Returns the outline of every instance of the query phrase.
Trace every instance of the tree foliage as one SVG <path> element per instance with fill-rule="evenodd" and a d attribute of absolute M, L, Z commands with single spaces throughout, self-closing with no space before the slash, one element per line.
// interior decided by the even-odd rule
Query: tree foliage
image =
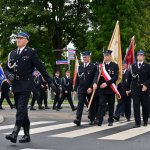
<path fill-rule="evenodd" d="M 126 48 L 128 47 L 131 37 L 135 34 L 136 42 L 136 51 L 140 49 L 146 50 L 148 53 L 150 49 L 149 43 L 150 41 L 150 33 L 149 35 L 150 27 L 150 2 L 146 0 L 121 0 L 119 1 L 109 0 L 45 0 L 0 0 L 0 43 L 1 59 L 4 63 L 8 54 L 11 50 L 15 48 L 15 45 L 10 44 L 9 38 L 12 33 L 16 33 L 21 30 L 28 32 L 30 36 L 30 41 L 29 45 L 37 50 L 40 56 L 43 61 L 47 66 L 47 68 L 58 69 L 55 65 L 55 59 L 61 59 L 61 52 L 54 52 L 54 49 L 61 49 L 65 47 L 68 42 L 73 41 L 78 50 L 78 54 L 84 50 L 88 50 L 92 51 L 92 57 L 93 61 L 102 61 L 102 50 L 107 48 L 116 22 L 118 19 L 120 23 L 121 37 L 123 56 L 124 57 Z"/>

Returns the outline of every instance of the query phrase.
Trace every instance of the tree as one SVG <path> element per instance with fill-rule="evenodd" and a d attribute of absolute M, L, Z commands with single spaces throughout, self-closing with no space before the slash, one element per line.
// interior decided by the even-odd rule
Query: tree
<path fill-rule="evenodd" d="M 89 25 L 88 20 L 90 14 L 88 10 L 89 10 L 88 0 L 74 0 L 70 1 L 60 0 L 18 0 L 14 1 L 8 0 L 0 0 L 0 23 L 1 43 L 2 57 L 5 59 L 8 53 L 14 46 L 11 45 L 8 40 L 10 35 L 19 31 L 19 30 L 23 30 L 27 32 L 31 35 L 30 41 L 30 45 L 36 48 L 43 61 L 56 67 L 55 64 L 55 60 L 61 58 L 61 53 L 55 52 L 52 50 L 57 49 L 61 49 L 65 47 L 66 43 L 68 43 L 72 40 L 75 41 L 79 36 L 81 39 L 86 32 Z"/>

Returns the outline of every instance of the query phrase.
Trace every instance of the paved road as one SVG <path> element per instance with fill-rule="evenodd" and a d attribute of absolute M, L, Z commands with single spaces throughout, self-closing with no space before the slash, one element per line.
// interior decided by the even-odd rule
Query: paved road
<path fill-rule="evenodd" d="M 29 111 L 30 116 L 32 124 L 31 125 L 31 134 L 32 142 L 28 144 L 24 144 L 16 143 L 18 144 L 13 144 L 6 140 L 5 139 L 5 134 L 11 133 L 13 126 L 14 122 L 15 110 L 5 109 L 7 110 L 0 111 L 0 114 L 3 114 L 4 118 L 4 122 L 0 124 L 0 150 L 128 150 L 126 149 L 133 150 L 150 150 L 150 143 L 149 145 L 150 137 L 150 125 L 136 129 L 132 128 L 134 121 L 126 122 L 125 118 L 121 118 L 121 122 L 115 122 L 113 127 L 108 127 L 106 122 L 107 116 L 105 118 L 105 122 L 101 127 L 88 125 L 87 113 L 88 112 L 84 111 L 83 121 L 81 127 L 76 127 L 72 122 L 75 116 L 75 112 L 72 112 L 69 108 L 65 108 L 58 112 L 53 110 L 35 111 Z M 18 139 L 20 139 L 23 133 L 24 132 L 20 132 Z"/>

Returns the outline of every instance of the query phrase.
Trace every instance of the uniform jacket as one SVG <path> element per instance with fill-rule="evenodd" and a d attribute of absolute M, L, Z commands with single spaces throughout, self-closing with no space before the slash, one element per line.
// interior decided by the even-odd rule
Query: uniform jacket
<path fill-rule="evenodd" d="M 131 90 L 131 94 L 135 94 L 139 95 L 144 94 L 148 94 L 150 89 L 150 65 L 147 63 L 143 62 L 143 63 L 140 69 L 138 68 L 137 63 L 132 65 L 130 68 L 130 70 L 128 80 L 128 90 L 132 89 Z M 144 84 L 148 89 L 144 92 L 142 92 L 142 88 L 141 84 Z"/>
<path fill-rule="evenodd" d="M 61 84 L 61 78 L 59 77 L 54 76 L 53 79 L 53 84 L 57 87 L 55 88 L 59 88 Z"/>
<path fill-rule="evenodd" d="M 47 83 L 51 83 L 52 81 L 51 76 L 50 78 L 44 66 L 40 60 L 35 50 L 31 48 L 27 47 L 25 47 L 20 55 L 17 55 L 17 49 L 12 51 L 10 54 L 10 59 L 8 60 L 9 66 L 7 64 L 4 70 L 6 75 L 6 77 L 9 73 L 13 73 L 14 75 L 14 80 L 12 83 L 12 91 L 14 92 L 18 92 L 31 91 L 33 88 L 33 79 L 32 74 L 34 70 L 35 66 L 37 68 L 47 82 Z M 10 66 L 11 66 L 15 63 L 17 64 L 12 68 L 8 67 Z"/>
<path fill-rule="evenodd" d="M 123 72 L 122 79 L 122 81 L 120 82 L 118 86 L 118 90 L 121 96 L 126 96 L 127 86 L 128 79 L 129 73 L 129 72 L 127 69 L 124 74 Z"/>
<path fill-rule="evenodd" d="M 100 94 L 114 94 L 114 92 L 109 85 L 113 83 L 116 84 L 116 82 L 118 78 L 118 69 L 119 71 L 118 66 L 116 63 L 112 62 L 110 62 L 108 66 L 105 66 L 106 71 L 107 71 L 111 78 L 111 80 L 105 81 L 105 80 L 102 74 L 101 75 L 98 85 L 98 89 Z M 101 84 L 103 83 L 106 82 L 107 86 L 107 87 L 103 89 L 101 88 L 100 87 Z"/>
<path fill-rule="evenodd" d="M 97 69 L 96 65 L 92 64 L 94 63 L 89 63 L 89 65 L 85 68 L 84 69 L 84 64 L 81 64 L 78 69 L 78 73 L 76 79 L 75 89 L 73 89 L 79 93 L 87 93 L 87 89 L 90 88 L 92 88 L 93 83 L 96 83 L 97 81 L 96 74 L 97 76 Z"/>
<path fill-rule="evenodd" d="M 62 93 L 65 93 L 63 92 L 68 91 L 68 93 L 73 91 L 73 88 L 72 79 L 68 78 L 66 76 L 61 79 Z"/>

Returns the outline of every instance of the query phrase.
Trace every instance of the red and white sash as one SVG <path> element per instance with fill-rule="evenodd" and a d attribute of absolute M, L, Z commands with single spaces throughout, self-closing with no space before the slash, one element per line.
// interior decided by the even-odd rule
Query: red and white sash
<path fill-rule="evenodd" d="M 102 66 L 102 64 L 100 64 L 100 68 L 103 67 L 102 69 L 102 72 L 101 72 L 105 80 L 106 81 L 112 80 L 111 79 L 111 78 L 107 71 L 106 72 L 105 66 Z M 111 84 L 110 85 L 111 89 L 114 91 L 118 98 L 121 98 L 121 96 L 115 84 L 113 83 Z"/>

